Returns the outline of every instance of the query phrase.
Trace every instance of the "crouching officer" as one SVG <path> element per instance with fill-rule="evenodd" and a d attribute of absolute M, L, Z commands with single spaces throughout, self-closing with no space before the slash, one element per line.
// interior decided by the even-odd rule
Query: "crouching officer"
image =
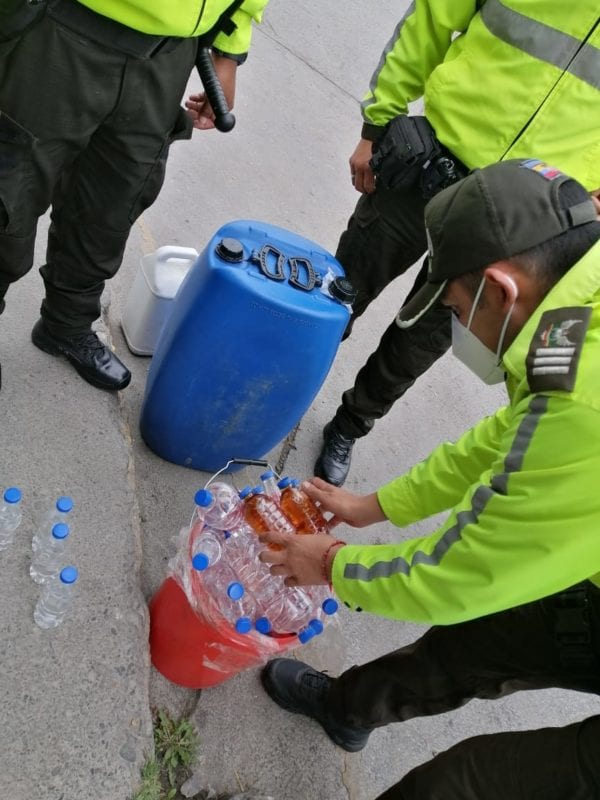
<path fill-rule="evenodd" d="M 426 207 L 425 220 L 430 245 L 428 281 L 400 313 L 399 324 L 411 325 L 439 298 L 453 313 L 453 352 L 487 384 L 505 379 L 511 402 L 467 432 L 455 443 L 444 443 L 406 474 L 367 496 L 356 496 L 315 478 L 304 488 L 338 522 L 360 527 L 388 519 L 399 528 L 448 509 L 447 521 L 431 535 L 384 545 L 347 544 L 326 535 L 285 538 L 271 533 L 265 539 L 283 545 L 281 551 L 265 550 L 261 557 L 291 585 L 331 582 L 338 596 L 352 609 L 434 626 L 417 642 L 333 678 L 293 659 L 274 659 L 261 674 L 266 692 L 283 708 L 315 718 L 337 745 L 351 752 L 363 749 L 373 728 L 415 717 L 447 712 L 474 698 L 495 698 L 520 689 L 559 687 L 600 694 L 600 399 L 600 205 L 579 183 L 542 162 L 508 161 L 479 170 L 438 194 Z M 380 800 L 503 800 L 507 798 L 588 799 L 600 797 L 600 714 L 565 727 L 478 736 L 457 745 L 414 770 L 380 796 Z"/>

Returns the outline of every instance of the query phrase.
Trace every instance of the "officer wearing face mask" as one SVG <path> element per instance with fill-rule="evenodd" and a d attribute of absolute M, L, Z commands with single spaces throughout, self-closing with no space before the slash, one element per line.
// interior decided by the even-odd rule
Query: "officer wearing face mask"
<path fill-rule="evenodd" d="M 510 403 L 453 442 L 443 444 L 406 474 L 367 496 L 357 496 L 315 478 L 302 487 L 332 515 L 332 523 L 361 527 L 387 519 L 399 528 L 446 510 L 449 518 L 431 535 L 380 545 L 348 544 L 329 535 L 295 537 L 267 534 L 265 541 L 282 545 L 282 550 L 265 550 L 261 557 L 291 585 L 329 583 L 350 609 L 433 626 L 417 642 L 333 678 L 295 659 L 274 659 L 262 670 L 265 690 L 282 708 L 314 718 L 334 742 L 351 753 L 365 748 L 372 729 L 411 718 L 451 711 L 475 697 L 491 699 L 522 689 L 562 687 L 600 695 L 600 206 L 580 184 L 548 165 L 534 159 L 499 163 L 477 171 L 433 198 L 424 212 L 429 241 L 429 271 L 426 283 L 401 313 L 398 323 L 410 326 L 439 298 L 453 311 L 453 352 L 487 384 L 505 378 Z M 381 795 L 378 800 L 502 800 L 522 798 L 589 800 L 600 797 L 600 714 L 564 727 L 494 734 L 467 739 L 415 769 Z"/>

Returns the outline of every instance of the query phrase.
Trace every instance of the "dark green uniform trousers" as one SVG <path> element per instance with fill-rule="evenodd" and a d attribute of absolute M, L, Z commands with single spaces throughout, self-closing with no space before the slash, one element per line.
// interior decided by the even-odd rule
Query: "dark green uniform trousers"
<path fill-rule="evenodd" d="M 462 624 L 433 628 L 413 644 L 343 673 L 334 683 L 327 703 L 334 715 L 349 724 L 368 728 L 456 709 L 473 698 L 494 699 L 516 691 L 555 687 L 600 695 L 600 590 L 588 582 L 569 592 Z M 377 800 L 599 800 L 600 792 L 600 701 L 590 696 L 590 718 L 566 727 L 479 736 L 462 742 L 410 772 Z"/>
<path fill-rule="evenodd" d="M 418 188 L 392 192 L 379 185 L 373 195 L 362 195 L 339 243 L 336 255 L 357 292 L 348 334 L 354 321 L 392 280 L 406 271 L 426 251 L 426 237 L 424 223 L 424 201 Z M 438 303 L 411 329 L 399 329 L 394 320 L 385 332 L 377 348 L 358 373 L 353 387 L 345 392 L 335 416 L 336 427 L 346 436 L 356 438 L 367 434 L 377 419 L 385 415 L 396 401 L 450 346 L 450 313 Z M 406 300 L 410 298 L 425 280 L 427 270 L 424 266 Z"/>
<path fill-rule="evenodd" d="M 132 223 L 155 200 L 163 181 L 168 147 L 174 139 L 191 136 L 191 122 L 179 105 L 196 56 L 197 42 L 192 39 L 170 39 L 151 57 L 130 56 L 94 41 L 94 15 L 91 11 L 89 37 L 54 19 L 50 9 L 39 23 L 15 39 L 0 42 L 0 300 L 11 283 L 25 275 L 31 267 L 38 218 L 52 205 L 52 212 L 45 264 L 40 269 L 47 293 L 40 310 L 49 330 L 58 336 L 67 336 L 87 332 L 101 311 L 99 303 L 105 280 L 113 276 L 119 267 Z"/>

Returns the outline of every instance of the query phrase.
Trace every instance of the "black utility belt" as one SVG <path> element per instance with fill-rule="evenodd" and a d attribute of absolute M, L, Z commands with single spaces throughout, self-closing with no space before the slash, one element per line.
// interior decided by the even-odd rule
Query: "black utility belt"
<path fill-rule="evenodd" d="M 169 37 L 150 35 L 131 28 L 97 13 L 75 0 L 48 0 L 47 14 L 60 24 L 74 32 L 103 46 L 127 55 L 142 59 L 150 59 L 167 46 L 171 49 L 180 40 L 176 37 Z"/>

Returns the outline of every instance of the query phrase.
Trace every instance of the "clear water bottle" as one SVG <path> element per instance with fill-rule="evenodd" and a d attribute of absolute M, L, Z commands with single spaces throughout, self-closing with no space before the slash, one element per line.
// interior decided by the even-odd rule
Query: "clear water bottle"
<path fill-rule="evenodd" d="M 272 498 L 278 503 L 281 494 L 277 483 L 277 479 L 273 470 L 268 470 L 259 476 L 263 485 L 263 490 L 266 495 Z"/>
<path fill-rule="evenodd" d="M 214 498 L 214 503 L 208 511 L 206 515 L 206 522 L 215 528 L 223 531 L 238 527 L 243 521 L 243 515 L 241 503 L 237 490 L 232 486 L 224 482 L 217 482 L 210 484 L 209 490 Z"/>
<path fill-rule="evenodd" d="M 273 631 L 277 633 L 296 633 L 308 625 L 309 621 L 315 616 L 314 608 L 307 594 L 300 587 L 286 588 L 270 606 L 264 608 L 263 616 L 267 617 L 272 626 Z"/>
<path fill-rule="evenodd" d="M 55 577 L 58 573 L 63 562 L 63 555 L 67 538 L 69 535 L 69 526 L 65 523 L 56 523 L 53 527 L 50 537 L 41 539 L 37 548 L 33 555 L 32 561 L 30 567 L 30 576 L 37 584 L 43 584 Z"/>
<path fill-rule="evenodd" d="M 214 600 L 219 612 L 226 620 L 232 624 L 239 633 L 248 633 L 252 628 L 252 623 L 256 613 L 256 605 L 253 598 L 245 590 L 243 585 L 239 582 L 233 568 L 222 560 L 217 561 L 212 567 L 206 563 L 206 559 L 199 554 L 192 559 L 192 565 L 194 569 L 202 573 L 202 581 L 204 586 Z"/>
<path fill-rule="evenodd" d="M 47 629 L 53 628 L 62 623 L 71 605 L 78 577 L 78 570 L 73 566 L 68 566 L 63 568 L 55 578 L 44 584 L 38 601 L 34 610 L 34 621 L 40 628 Z"/>
<path fill-rule="evenodd" d="M 38 529 L 35 533 L 32 539 L 32 548 L 35 553 L 40 543 L 40 540 L 44 538 L 50 538 L 53 526 L 58 523 L 66 523 L 70 518 L 69 516 L 74 506 L 73 501 L 70 496 L 60 496 L 51 507 L 43 516 Z"/>
<path fill-rule="evenodd" d="M 196 539 L 193 544 L 192 555 L 192 564 L 195 569 L 201 571 L 215 564 L 220 560 L 222 553 L 222 546 L 217 534 L 209 529 L 205 528 L 201 534 Z"/>
<path fill-rule="evenodd" d="M 18 527 L 22 518 L 21 501 L 22 495 L 20 489 L 13 487 L 9 487 L 4 492 L 3 497 L 3 501 L 0 507 L 0 550 L 7 548 L 13 541 Z"/>

